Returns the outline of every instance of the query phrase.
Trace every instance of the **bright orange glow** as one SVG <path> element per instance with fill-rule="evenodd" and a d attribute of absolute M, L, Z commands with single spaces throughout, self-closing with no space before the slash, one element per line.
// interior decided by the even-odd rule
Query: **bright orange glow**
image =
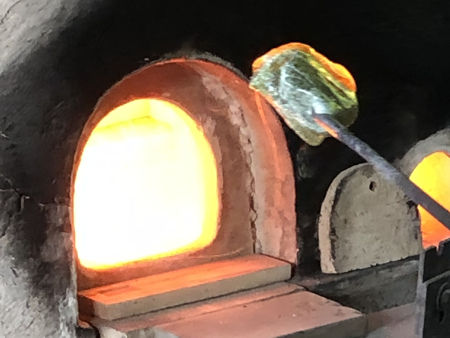
<path fill-rule="evenodd" d="M 450 209 L 450 156 L 443 152 L 435 152 L 423 159 L 414 170 L 409 178 L 449 211 Z M 424 248 L 428 247 L 432 245 L 436 246 L 443 240 L 450 237 L 450 231 L 445 227 L 429 213 L 420 206 L 418 208 L 421 220 L 421 227 L 423 244 Z"/>
<path fill-rule="evenodd" d="M 93 269 L 101 269 L 123 265 L 130 262 L 171 256 L 200 249 L 210 244 L 216 237 L 219 207 L 218 181 L 216 162 L 211 146 L 195 121 L 179 107 L 166 101 L 154 99 L 139 99 L 125 104 L 113 110 L 95 127 L 83 150 L 74 185 L 73 212 L 76 248 L 81 265 Z"/>

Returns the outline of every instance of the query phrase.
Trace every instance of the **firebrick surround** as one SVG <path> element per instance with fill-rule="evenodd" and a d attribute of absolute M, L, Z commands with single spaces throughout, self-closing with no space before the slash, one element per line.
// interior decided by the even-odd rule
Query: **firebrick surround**
<path fill-rule="evenodd" d="M 219 168 L 220 211 L 218 235 L 212 244 L 198 252 L 178 255 L 162 259 L 132 263 L 125 266 L 97 271 L 78 265 L 78 286 L 79 290 L 164 272 L 183 267 L 255 253 L 263 253 L 295 264 L 297 255 L 295 236 L 295 218 L 292 168 L 282 131 L 272 109 L 248 88 L 247 82 L 230 68 L 222 64 L 197 57 L 192 59 L 172 59 L 148 65 L 126 77 L 106 92 L 99 101 L 83 129 L 75 155 L 72 179 L 72 188 L 81 154 L 89 135 L 100 120 L 115 108 L 127 102 L 141 98 L 160 98 L 179 105 L 197 122 L 212 146 Z"/>

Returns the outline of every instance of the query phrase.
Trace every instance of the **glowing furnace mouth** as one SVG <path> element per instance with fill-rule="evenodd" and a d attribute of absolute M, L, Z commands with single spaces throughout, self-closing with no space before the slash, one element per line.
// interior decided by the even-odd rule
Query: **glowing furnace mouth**
<path fill-rule="evenodd" d="M 219 200 L 217 168 L 213 150 L 198 124 L 180 107 L 167 101 L 149 98 L 131 101 L 114 109 L 99 122 L 90 135 L 83 149 L 74 184 L 73 208 L 76 249 L 81 266 L 92 269 L 103 269 L 126 264 L 135 261 L 156 259 L 199 250 L 209 245 L 215 239 L 218 229 Z"/>
<path fill-rule="evenodd" d="M 450 209 L 450 155 L 442 151 L 438 151 L 426 156 L 417 166 L 410 175 L 410 179 L 437 201 L 445 208 Z M 438 246 L 440 242 L 447 238 L 450 238 L 450 231 L 427 211 L 419 205 L 418 209 L 421 220 L 422 241 L 425 248 L 433 245 Z"/>

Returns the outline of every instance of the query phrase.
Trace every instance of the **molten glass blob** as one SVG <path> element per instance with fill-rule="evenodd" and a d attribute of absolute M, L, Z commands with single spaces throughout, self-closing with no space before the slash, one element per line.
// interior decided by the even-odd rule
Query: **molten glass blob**
<path fill-rule="evenodd" d="M 414 170 L 410 176 L 410 179 L 444 207 L 450 211 L 450 156 L 443 152 L 435 152 L 423 159 Z M 429 213 L 419 205 L 418 209 L 421 220 L 421 227 L 423 246 L 425 248 L 433 245 L 436 246 L 443 240 L 450 237 L 450 230 L 445 227 Z"/>
<path fill-rule="evenodd" d="M 91 134 L 83 150 L 74 185 L 73 208 L 76 247 L 79 260 L 82 266 L 93 269 L 102 269 L 123 265 L 130 262 L 166 257 L 198 250 L 207 246 L 213 241 L 217 233 L 219 201 L 216 161 L 211 147 L 198 125 L 179 107 L 166 101 L 154 99 L 139 99 L 125 104 L 115 109 L 100 121 Z"/>

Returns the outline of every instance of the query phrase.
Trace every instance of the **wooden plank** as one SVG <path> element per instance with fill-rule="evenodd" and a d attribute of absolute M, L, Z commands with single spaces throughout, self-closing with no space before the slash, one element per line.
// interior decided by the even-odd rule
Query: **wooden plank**
<path fill-rule="evenodd" d="M 263 255 L 252 255 L 228 260 L 214 262 L 132 280 L 86 290 L 79 292 L 78 297 L 80 312 L 85 315 L 90 315 L 109 320 L 121 318 L 197 301 L 287 280 L 291 277 L 291 264 Z"/>

